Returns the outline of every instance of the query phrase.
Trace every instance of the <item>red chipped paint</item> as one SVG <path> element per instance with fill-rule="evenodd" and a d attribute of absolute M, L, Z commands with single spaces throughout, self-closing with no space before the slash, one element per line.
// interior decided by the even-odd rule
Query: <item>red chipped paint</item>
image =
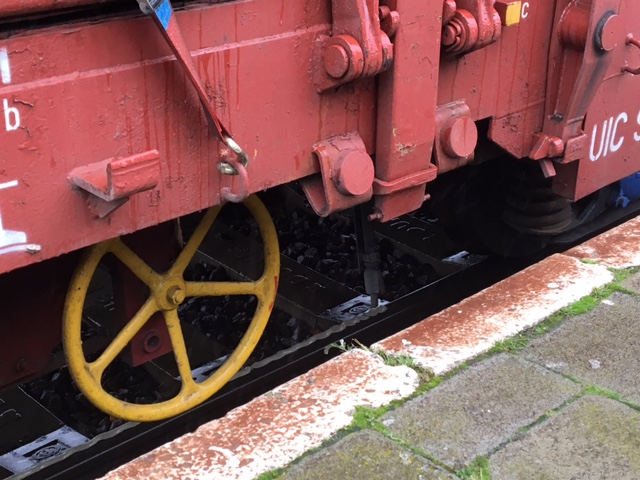
<path fill-rule="evenodd" d="M 640 216 L 633 219 L 578 246 L 571 249 L 565 254 L 581 259 L 594 261 L 612 268 L 626 268 L 640 265 Z"/>
<path fill-rule="evenodd" d="M 226 417 L 206 424 L 196 431 L 155 450 L 108 474 L 104 480 L 145 479 L 180 480 L 184 478 L 251 479 L 266 471 L 283 466 L 310 448 L 316 447 L 337 431 L 350 423 L 356 405 L 380 406 L 413 393 L 418 382 L 417 373 L 406 367 L 388 367 L 378 357 L 360 350 L 353 350 L 316 368 L 305 374 L 230 412 Z"/>
<path fill-rule="evenodd" d="M 512 335 L 542 320 L 554 312 L 590 293 L 592 289 L 610 282 L 613 278 L 606 268 L 582 263 L 573 258 L 562 255 L 555 255 L 527 269 L 379 343 L 373 346 L 389 353 L 409 355 L 425 367 L 432 369 L 437 373 L 441 373 L 468 359 L 489 349 L 495 342 Z"/>

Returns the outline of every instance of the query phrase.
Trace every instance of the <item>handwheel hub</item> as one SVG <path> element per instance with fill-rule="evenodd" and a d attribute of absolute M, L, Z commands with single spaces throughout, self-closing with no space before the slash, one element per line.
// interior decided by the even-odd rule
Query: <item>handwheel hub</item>
<path fill-rule="evenodd" d="M 173 286 L 167 293 L 167 298 L 168 302 L 172 304 L 176 307 L 180 305 L 185 299 L 185 292 L 178 286 Z"/>
<path fill-rule="evenodd" d="M 166 311 L 175 309 L 186 300 L 186 289 L 184 280 L 180 278 L 170 278 L 161 284 L 155 296 L 159 308 Z"/>

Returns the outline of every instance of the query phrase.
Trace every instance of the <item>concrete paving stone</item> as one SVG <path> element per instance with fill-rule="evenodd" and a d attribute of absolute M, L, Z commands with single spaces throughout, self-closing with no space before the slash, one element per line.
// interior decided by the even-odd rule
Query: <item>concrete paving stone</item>
<path fill-rule="evenodd" d="M 533 429 L 522 439 L 508 444 L 504 449 L 489 458 L 491 478 L 495 480 L 636 480 L 640 479 L 640 413 L 618 402 L 601 397 L 584 397 Z"/>
<path fill-rule="evenodd" d="M 278 480 L 334 480 L 338 479 L 359 480 L 440 480 L 456 479 L 453 475 L 436 467 L 427 460 L 398 445 L 391 440 L 373 431 L 366 430 L 349 435 L 335 444 L 323 450 L 304 459 L 299 463 L 295 465 L 283 476 Z"/>
<path fill-rule="evenodd" d="M 488 350 L 496 343 L 538 323 L 553 313 L 591 293 L 594 288 L 607 284 L 613 280 L 613 275 L 603 266 L 586 264 L 572 257 L 554 255 L 447 309 L 372 346 L 391 354 L 412 356 L 418 364 L 440 375 L 461 363 Z"/>
<path fill-rule="evenodd" d="M 640 217 L 635 217 L 625 223 L 565 252 L 565 254 L 579 259 L 595 261 L 602 265 L 605 265 L 612 268 L 626 268 L 640 265 Z"/>
<path fill-rule="evenodd" d="M 512 355 L 503 354 L 485 360 L 456 375 L 425 395 L 413 400 L 396 410 L 386 414 L 382 420 L 395 435 L 457 470 L 478 456 L 487 454 L 514 435 L 520 428 L 529 425 L 547 411 L 561 405 L 580 390 L 579 386 L 557 374 Z"/>
<path fill-rule="evenodd" d="M 640 294 L 640 272 L 633 275 L 622 282 L 621 283 L 622 286 L 636 293 Z"/>
<path fill-rule="evenodd" d="M 524 357 L 561 373 L 571 375 L 585 382 L 612 390 L 622 395 L 629 400 L 640 404 L 640 298 L 620 293 L 616 293 L 592 311 L 568 320 L 555 331 L 531 343 L 522 353 Z"/>
<path fill-rule="evenodd" d="M 183 436 L 158 448 L 111 472 L 102 478 L 110 480 L 138 479 L 155 480 L 213 479 L 218 480 L 250 480 L 267 471 L 283 467 L 309 449 L 314 448 L 351 423 L 356 405 L 378 407 L 412 394 L 418 384 L 417 372 L 405 366 L 390 367 L 375 355 L 355 349 L 325 363 L 230 412 L 226 416 L 203 425 L 194 432 Z"/>

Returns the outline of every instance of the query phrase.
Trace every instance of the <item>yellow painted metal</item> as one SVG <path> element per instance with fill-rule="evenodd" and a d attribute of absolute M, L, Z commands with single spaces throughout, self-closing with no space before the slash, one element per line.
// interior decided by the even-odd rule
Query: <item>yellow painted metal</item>
<path fill-rule="evenodd" d="M 112 239 L 91 247 L 77 269 L 71 282 L 66 299 L 63 321 L 63 343 L 70 373 L 80 389 L 95 406 L 113 416 L 131 421 L 155 421 L 165 419 L 186 411 L 206 400 L 228 382 L 244 364 L 256 346 L 265 328 L 275 301 L 280 265 L 277 234 L 268 210 L 257 197 L 251 196 L 243 203 L 256 219 L 264 244 L 264 272 L 256 282 L 185 282 L 182 275 L 220 212 L 220 205 L 209 209 L 168 272 L 160 274 L 153 270 L 119 239 Z M 181 389 L 175 397 L 159 403 L 140 405 L 119 400 L 105 391 L 101 384 L 101 377 L 107 368 L 155 312 L 162 312 L 167 325 L 182 383 Z M 203 382 L 197 383 L 192 379 L 191 368 L 177 310 L 178 306 L 189 296 L 253 295 L 257 297 L 257 306 L 253 319 L 237 347 L 224 364 Z M 90 282 L 103 255 L 112 253 L 149 287 L 151 293 L 149 298 L 99 357 L 93 362 L 87 362 L 82 348 L 81 329 L 84 304 Z"/>
<path fill-rule="evenodd" d="M 516 25 L 520 23 L 522 8 L 522 2 L 519 0 L 499 0 L 495 2 L 494 7 L 498 13 L 501 19 L 502 25 L 507 26 Z"/>

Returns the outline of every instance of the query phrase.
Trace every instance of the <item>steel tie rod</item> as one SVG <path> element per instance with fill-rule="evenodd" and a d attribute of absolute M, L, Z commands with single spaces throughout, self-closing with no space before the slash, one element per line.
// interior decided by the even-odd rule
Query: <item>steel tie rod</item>
<path fill-rule="evenodd" d="M 235 140 L 217 116 L 207 95 L 204 83 L 199 75 L 176 18 L 170 0 L 137 0 L 142 12 L 154 18 L 156 24 L 160 29 L 163 35 L 177 59 L 183 66 L 191 82 L 195 88 L 211 127 L 223 143 L 235 153 L 241 165 L 247 167 L 249 163 L 249 159 L 247 155 Z M 218 168 L 223 174 L 232 175 L 238 175 L 238 169 L 228 162 L 222 162 L 218 164 Z"/>

